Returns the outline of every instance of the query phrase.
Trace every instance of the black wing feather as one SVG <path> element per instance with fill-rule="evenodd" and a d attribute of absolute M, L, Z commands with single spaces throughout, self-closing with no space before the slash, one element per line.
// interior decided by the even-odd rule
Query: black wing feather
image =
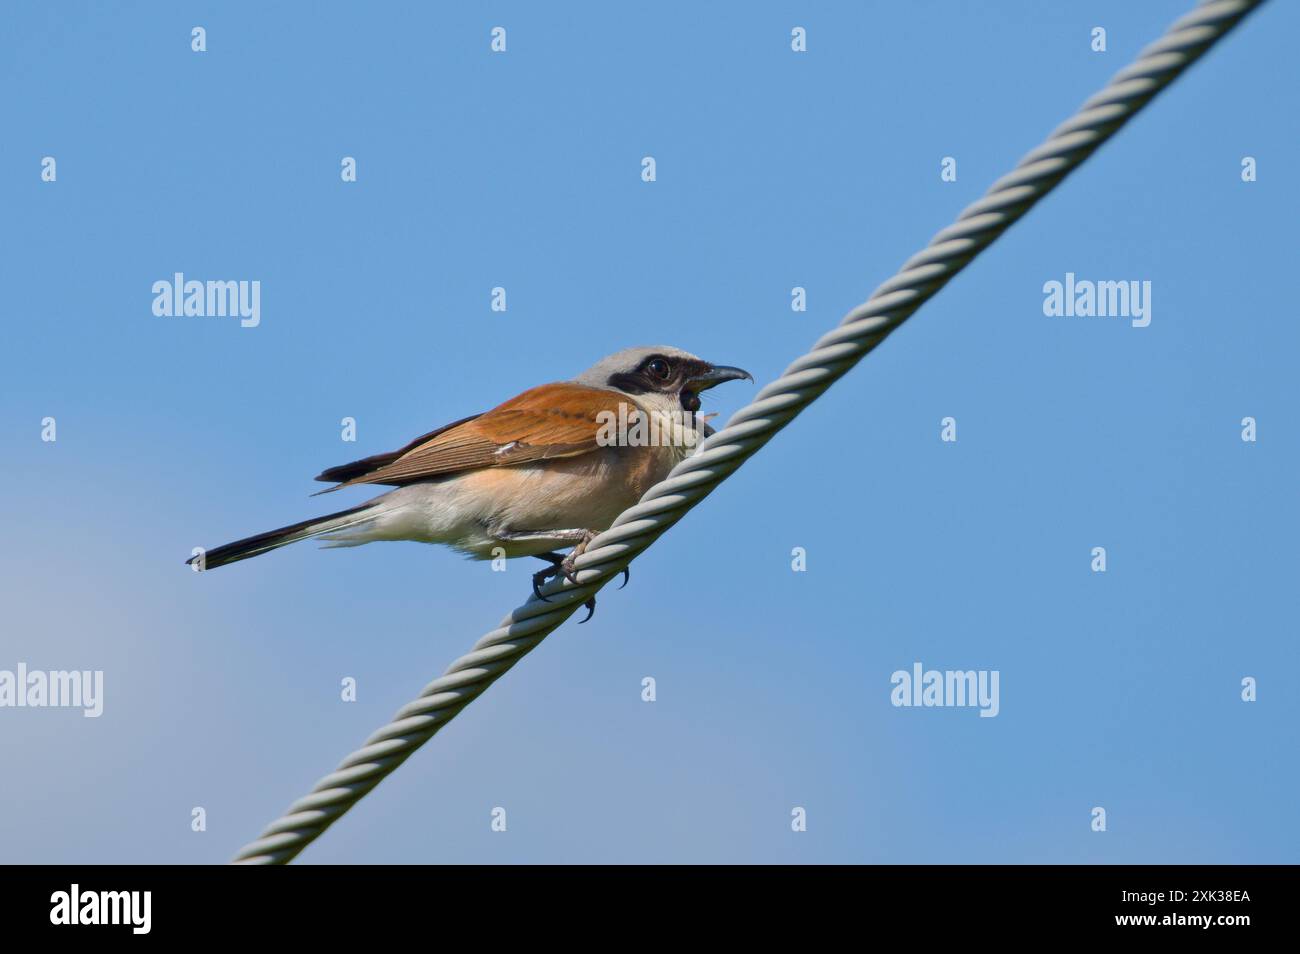
<path fill-rule="evenodd" d="M 363 476 L 392 463 L 405 454 L 429 440 L 444 432 L 478 418 L 482 414 L 476 414 L 453 422 L 414 439 L 403 447 L 395 451 L 379 454 L 327 469 L 313 479 L 318 481 L 342 483 Z"/>

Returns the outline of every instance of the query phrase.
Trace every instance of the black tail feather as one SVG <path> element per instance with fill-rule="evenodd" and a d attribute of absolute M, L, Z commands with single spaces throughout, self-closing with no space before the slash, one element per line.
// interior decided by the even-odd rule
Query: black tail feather
<path fill-rule="evenodd" d="M 246 559 L 313 535 L 313 527 L 321 527 L 317 532 L 328 532 L 322 525 L 335 520 L 357 514 L 367 509 L 371 505 L 367 503 L 346 510 L 314 518 L 238 540 L 206 551 L 201 556 L 194 556 L 185 562 L 191 566 L 202 558 L 201 568 L 207 570 Z"/>

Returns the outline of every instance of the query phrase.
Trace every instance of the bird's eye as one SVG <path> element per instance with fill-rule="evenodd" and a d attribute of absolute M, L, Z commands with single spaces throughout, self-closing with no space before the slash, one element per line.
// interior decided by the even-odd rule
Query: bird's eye
<path fill-rule="evenodd" d="M 671 376 L 671 369 L 667 361 L 661 358 L 656 358 L 649 363 L 647 367 L 648 372 L 654 377 L 666 381 Z"/>

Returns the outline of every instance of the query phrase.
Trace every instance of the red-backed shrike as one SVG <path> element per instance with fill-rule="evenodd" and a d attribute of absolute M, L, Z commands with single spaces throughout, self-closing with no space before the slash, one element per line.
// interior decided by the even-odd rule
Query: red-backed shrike
<path fill-rule="evenodd" d="M 539 556 L 553 565 L 534 576 L 534 588 L 559 573 L 573 578 L 573 561 L 593 538 L 691 452 L 712 429 L 697 413 L 700 392 L 726 381 L 753 378 L 740 368 L 714 365 L 673 347 L 638 347 L 606 357 L 573 380 L 531 388 L 488 412 L 459 420 L 420 437 L 398 450 L 328 469 L 315 479 L 338 483 L 321 494 L 359 484 L 391 485 L 397 488 L 358 506 L 226 544 L 188 560 L 203 570 L 224 566 L 306 538 L 321 537 L 329 546 L 344 547 L 385 540 L 407 540 L 447 545 L 476 558 Z M 567 557 L 553 551 L 573 545 Z"/>

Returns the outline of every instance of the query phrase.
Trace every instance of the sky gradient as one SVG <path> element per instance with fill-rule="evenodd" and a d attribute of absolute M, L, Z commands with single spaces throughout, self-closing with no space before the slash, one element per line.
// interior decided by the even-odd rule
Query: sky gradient
<path fill-rule="evenodd" d="M 365 499 L 365 490 L 310 501 L 320 469 L 384 450 L 630 345 L 668 343 L 771 380 L 1188 7 L 1180 3 L 935 3 L 658 4 L 608 13 L 600 4 L 383 5 L 289 10 L 266 4 L 7 4 L 1 18 L 0 256 L 7 302 L 0 395 L 0 484 L 6 504 L 0 668 L 104 670 L 104 712 L 0 707 L 0 862 L 224 862 L 527 595 L 533 560 L 504 571 L 410 542 L 323 552 L 306 543 L 200 576 L 182 565 L 194 546 L 211 546 Z M 562 627 L 301 856 L 300 862 L 862 862 L 1231 863 L 1300 861 L 1296 610 L 1298 325 L 1287 284 L 1295 255 L 1298 6 L 1273 2 L 1241 26 L 633 566 L 630 586 L 605 593 L 592 623 Z M 891 674 L 914 665 L 1000 673 L 1000 712 L 891 706 Z M 154 316 L 151 285 L 178 272 L 197 279 L 260 281 L 261 322 Z M 1044 315 L 1045 282 L 1083 279 L 1151 281 L 1151 323 Z M 705 396 L 724 419 L 757 391 L 732 383 Z M 807 28 L 808 52 L 790 51 L 792 27 Z M 488 50 L 496 25 L 507 28 L 507 53 Z M 1256 157 L 1259 181 L 1242 182 L 1242 157 Z M 807 312 L 790 310 L 792 287 L 807 288 Z M 43 156 L 57 158 L 57 181 L 40 181 Z M 357 182 L 340 180 L 342 157 L 356 157 Z M 1241 701 L 1242 678 L 1258 680 L 1258 702 Z M 489 309 L 494 286 L 507 288 L 507 312 Z M 342 678 L 357 679 L 357 702 L 340 701 Z M 193 26 L 207 29 L 207 52 L 190 50 Z M 1106 52 L 1090 49 L 1092 27 L 1107 28 Z M 939 179 L 944 156 L 957 159 L 957 181 Z M 806 808 L 807 832 L 791 831 L 792 808 Z M 943 418 L 957 420 L 957 442 L 940 441 Z M 645 155 L 656 157 L 657 182 L 640 179 Z M 642 702 L 643 677 L 655 677 L 658 701 Z M 341 441 L 342 418 L 356 419 L 356 443 Z"/>

